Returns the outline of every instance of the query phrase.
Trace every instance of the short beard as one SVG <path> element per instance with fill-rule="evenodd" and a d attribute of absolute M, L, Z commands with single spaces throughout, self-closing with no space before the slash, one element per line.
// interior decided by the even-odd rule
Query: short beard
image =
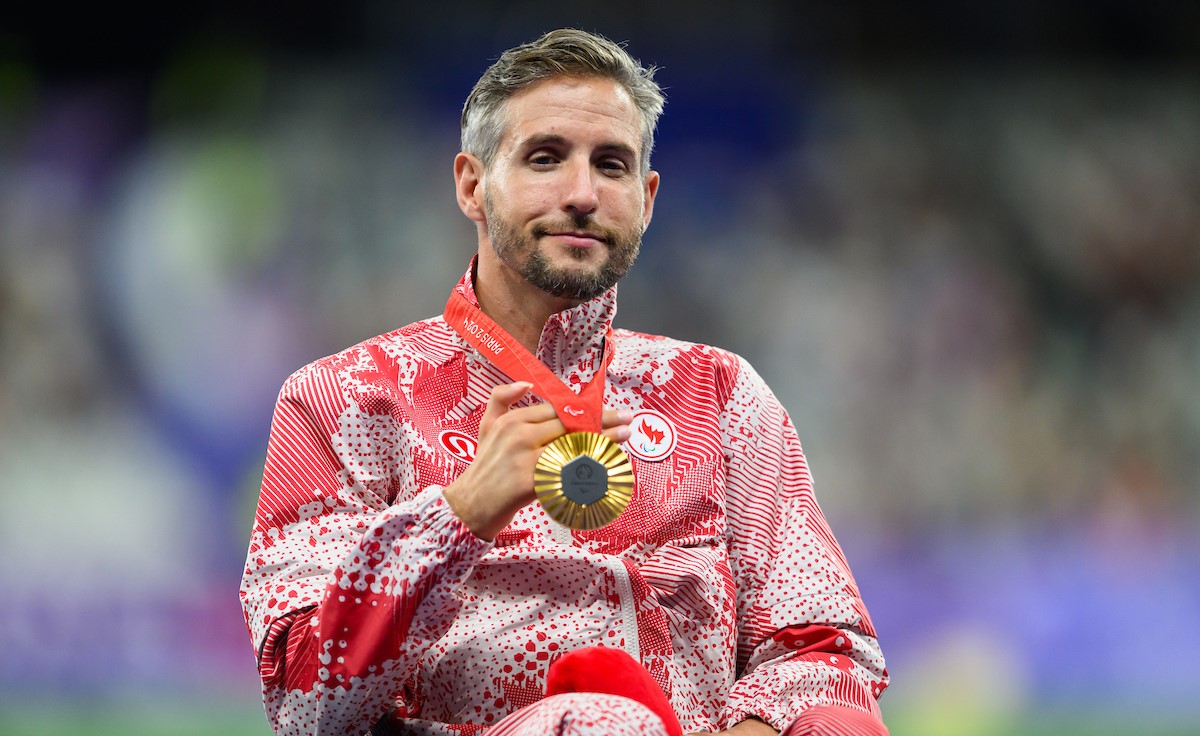
<path fill-rule="evenodd" d="M 532 285 L 556 297 L 582 302 L 592 299 L 606 292 L 626 274 L 635 262 L 640 251 L 641 231 L 621 232 L 597 226 L 590 215 L 577 215 L 568 223 L 552 226 L 534 225 L 531 235 L 524 235 L 509 221 L 498 215 L 490 197 L 485 195 L 484 204 L 490 242 L 498 258 Z M 554 267 L 537 247 L 538 240 L 552 232 L 562 230 L 582 230 L 599 235 L 603 240 L 608 255 L 601 265 L 595 270 L 584 268 L 578 270 Z M 582 261 L 586 256 L 585 251 L 576 251 L 576 258 Z"/>

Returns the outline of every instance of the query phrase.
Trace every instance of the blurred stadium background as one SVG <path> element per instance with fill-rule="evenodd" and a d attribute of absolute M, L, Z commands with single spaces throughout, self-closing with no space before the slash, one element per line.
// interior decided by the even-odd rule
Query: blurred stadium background
<path fill-rule="evenodd" d="M 654 160 L 664 183 L 640 263 L 623 285 L 619 325 L 727 346 L 752 360 L 790 409 L 817 478 L 818 494 L 856 570 L 895 678 L 882 703 L 893 734 L 1199 734 L 1200 467 L 1200 4 L 1186 2 L 646 4 L 621 0 L 576 11 L 560 3 L 443 1 L 418 8 L 385 2 L 197 3 L 124 17 L 109 8 L 29 7 L 7 11 L 0 32 L 0 734 L 268 734 L 236 593 L 274 399 L 286 374 L 315 357 L 437 311 L 473 250 L 473 231 L 456 209 L 450 186 L 459 107 L 476 76 L 501 50 L 561 24 L 601 31 L 657 65 L 669 99 Z"/>

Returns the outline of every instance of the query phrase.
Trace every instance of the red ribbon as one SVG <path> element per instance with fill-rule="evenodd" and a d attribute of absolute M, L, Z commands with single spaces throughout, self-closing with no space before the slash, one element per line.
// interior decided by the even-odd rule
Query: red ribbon
<path fill-rule="evenodd" d="M 456 289 L 451 294 L 444 312 L 445 321 L 474 348 L 513 379 L 533 383 L 533 391 L 551 404 L 568 432 L 600 432 L 602 428 L 603 393 L 606 372 L 613 355 L 611 326 L 606 334 L 601 365 L 591 380 L 576 394 L 519 342 Z"/>

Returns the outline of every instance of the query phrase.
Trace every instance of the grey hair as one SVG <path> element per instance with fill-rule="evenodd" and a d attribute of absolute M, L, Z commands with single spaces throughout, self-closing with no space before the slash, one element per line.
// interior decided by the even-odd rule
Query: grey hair
<path fill-rule="evenodd" d="M 490 169 L 506 127 L 504 106 L 508 99 L 521 90 L 539 81 L 559 76 L 577 78 L 600 77 L 617 83 L 630 94 L 641 116 L 642 142 L 639 163 L 643 177 L 650 171 L 650 158 L 657 121 L 662 112 L 665 100 L 662 90 L 654 80 L 655 66 L 644 67 L 621 46 L 602 36 L 575 29 L 567 28 L 548 32 L 536 40 L 507 50 L 484 73 L 475 85 L 464 104 L 461 119 L 461 149 L 476 156 Z"/>

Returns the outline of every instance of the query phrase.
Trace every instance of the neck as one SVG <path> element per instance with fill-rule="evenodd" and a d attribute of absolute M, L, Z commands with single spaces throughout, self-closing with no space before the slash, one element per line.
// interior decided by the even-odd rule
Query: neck
<path fill-rule="evenodd" d="M 521 276 L 493 259 L 481 257 L 477 262 L 473 285 L 481 309 L 532 354 L 536 354 L 542 331 L 547 320 L 552 314 L 577 305 L 575 301 L 554 296 L 530 284 Z"/>

